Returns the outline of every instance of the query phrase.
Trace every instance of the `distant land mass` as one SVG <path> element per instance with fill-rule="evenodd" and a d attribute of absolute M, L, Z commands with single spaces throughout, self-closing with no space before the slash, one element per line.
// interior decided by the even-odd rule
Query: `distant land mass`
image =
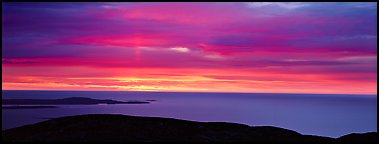
<path fill-rule="evenodd" d="M 2 99 L 2 104 L 9 105 L 84 105 L 103 104 L 147 104 L 151 102 L 146 101 L 118 101 L 107 99 L 95 99 L 83 97 L 69 97 L 71 98 L 55 99 Z"/>
<path fill-rule="evenodd" d="M 302 142 L 307 143 L 311 142 L 324 143 L 349 143 L 353 142 L 362 143 L 377 143 L 377 132 L 372 132 L 360 134 L 350 134 L 337 138 L 333 138 L 309 135 L 303 135 L 294 131 L 276 127 L 268 126 L 250 126 L 241 124 L 220 122 L 198 122 L 168 118 L 148 117 L 142 117 L 122 115 L 104 114 L 90 114 L 88 115 L 70 116 L 52 119 L 35 124 L 23 126 L 2 131 L 2 142 L 71 142 L 75 141 L 90 142 L 127 142 L 131 141 L 142 142 L 163 142 L 167 141 L 178 142 L 230 142 Z"/>

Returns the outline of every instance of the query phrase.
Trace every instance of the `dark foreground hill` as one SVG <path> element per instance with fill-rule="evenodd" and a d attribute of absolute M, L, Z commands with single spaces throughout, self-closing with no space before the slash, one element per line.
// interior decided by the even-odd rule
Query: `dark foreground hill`
<path fill-rule="evenodd" d="M 71 98 L 55 99 L 2 99 L 2 104 L 9 105 L 83 105 L 102 104 L 147 104 L 150 102 L 146 101 L 125 101 L 127 102 L 122 101 L 118 101 L 107 99 L 95 99 L 83 97 L 69 97 Z"/>
<path fill-rule="evenodd" d="M 130 141 L 158 142 L 161 141 L 179 141 L 232 142 L 305 142 L 329 143 L 360 142 L 366 142 L 376 143 L 377 139 L 377 133 L 353 134 L 344 136 L 337 139 L 317 136 L 303 135 L 291 130 L 268 126 L 261 126 L 253 127 L 246 125 L 233 123 L 215 122 L 199 122 L 180 120 L 167 118 L 145 117 L 141 117 L 122 115 L 95 114 L 89 115 L 72 116 L 53 119 L 35 124 L 2 131 L 2 142 L 17 141 L 31 141 L 35 142 L 42 141 L 56 142 L 63 141 L 91 141 L 95 142 Z"/>

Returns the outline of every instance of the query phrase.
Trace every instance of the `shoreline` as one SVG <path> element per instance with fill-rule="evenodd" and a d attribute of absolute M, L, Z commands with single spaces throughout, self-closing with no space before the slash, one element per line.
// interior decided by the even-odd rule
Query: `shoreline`
<path fill-rule="evenodd" d="M 304 135 L 292 130 L 270 126 L 250 126 L 236 123 L 218 122 L 200 122 L 168 118 L 135 116 L 108 114 L 88 114 L 86 115 L 81 115 L 61 117 L 48 120 L 34 124 L 3 130 L 2 133 L 3 141 L 49 141 L 53 142 L 66 141 L 102 141 L 106 142 L 115 141 L 202 141 L 226 141 L 264 142 L 328 142 L 332 143 L 337 142 L 377 142 L 377 132 L 371 132 L 359 134 L 352 133 L 336 138 L 312 135 Z"/>

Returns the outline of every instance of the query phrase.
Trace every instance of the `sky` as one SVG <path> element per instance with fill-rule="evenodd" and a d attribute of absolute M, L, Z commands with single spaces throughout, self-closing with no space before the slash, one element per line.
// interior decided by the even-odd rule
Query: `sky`
<path fill-rule="evenodd" d="M 2 2 L 2 90 L 85 90 L 108 91 L 161 91 L 184 92 L 247 92 L 270 93 L 316 93 L 339 94 L 377 94 L 377 2 L 306 2 L 273 2 L 205 3 L 107 3 L 103 2 L 83 3 L 62 2 L 58 3 L 40 3 Z"/>

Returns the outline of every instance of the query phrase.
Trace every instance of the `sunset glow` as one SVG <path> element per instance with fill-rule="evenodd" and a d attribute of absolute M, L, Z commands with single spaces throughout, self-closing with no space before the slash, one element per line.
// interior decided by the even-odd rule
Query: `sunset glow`
<path fill-rule="evenodd" d="M 7 3 L 2 3 L 2 90 L 75 90 L 140 91 L 211 92 L 248 92 L 271 93 L 318 93 L 341 94 L 377 94 L 377 3 L 245 3 Z"/>

